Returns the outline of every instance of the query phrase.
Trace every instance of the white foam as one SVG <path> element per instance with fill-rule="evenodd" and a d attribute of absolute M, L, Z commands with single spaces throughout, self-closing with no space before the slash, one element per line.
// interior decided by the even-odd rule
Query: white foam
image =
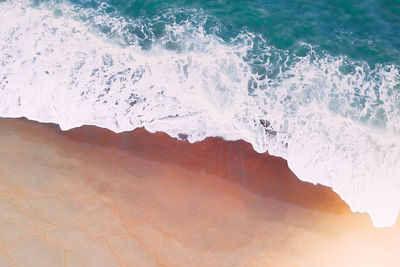
<path fill-rule="evenodd" d="M 300 179 L 330 186 L 349 204 L 353 211 L 368 212 L 377 227 L 390 226 L 395 222 L 400 208 L 400 95 L 398 66 L 377 66 L 372 70 L 366 63 L 328 56 L 320 57 L 311 51 L 306 57 L 294 59 L 294 63 L 283 65 L 284 69 L 275 77 L 262 79 L 251 71 L 251 63 L 244 60 L 246 53 L 253 45 L 254 34 L 245 33 L 228 43 L 204 31 L 201 24 L 186 23 L 167 25 L 164 36 L 154 41 L 150 50 L 142 50 L 138 39 L 124 30 L 127 24 L 145 28 L 141 21 L 133 21 L 87 9 L 74 8 L 65 4 L 56 6 L 63 12 L 62 16 L 46 8 L 31 8 L 25 1 L 0 2 L 0 8 L 3 21 L 0 25 L 0 117 L 26 117 L 36 121 L 57 123 L 65 130 L 87 124 L 105 127 L 117 132 L 132 130 L 142 126 L 151 131 L 162 131 L 178 138 L 180 133 L 188 135 L 189 142 L 201 141 L 208 136 L 220 136 L 228 140 L 242 139 L 251 143 L 256 151 L 269 153 L 287 158 L 290 167 Z M 114 33 L 111 39 L 101 35 L 92 24 L 109 26 Z M 344 75 L 340 68 L 347 64 L 354 70 Z M 167 42 L 173 42 L 178 48 L 173 51 L 166 49 Z M 267 56 L 277 49 L 266 46 L 263 56 Z M 265 130 L 259 119 L 266 119 L 271 123 Z M 263 67 L 272 68 L 275 63 L 268 60 Z M 130 41 L 122 46 L 122 39 Z M 247 91 L 252 81 L 251 92 Z"/>

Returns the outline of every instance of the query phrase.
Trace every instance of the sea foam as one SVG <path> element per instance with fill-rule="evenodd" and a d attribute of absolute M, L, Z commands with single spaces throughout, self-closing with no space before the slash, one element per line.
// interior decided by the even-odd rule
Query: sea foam
<path fill-rule="evenodd" d="M 393 225 L 399 213 L 400 205 L 400 101 L 399 68 L 393 65 L 378 65 L 371 67 L 365 62 L 318 53 L 308 44 L 298 44 L 306 53 L 301 56 L 272 47 L 260 35 L 244 31 L 227 41 L 204 29 L 208 17 L 199 10 L 189 19 L 178 22 L 173 19 L 174 10 L 164 13 L 169 19 L 159 36 L 152 31 L 151 23 L 141 18 L 134 20 L 102 12 L 106 5 L 96 9 L 82 8 L 64 3 L 52 3 L 47 6 L 34 6 L 24 1 L 0 2 L 2 21 L 0 25 L 0 117 L 26 117 L 33 120 L 57 123 L 64 130 L 85 125 L 96 125 L 117 132 L 128 131 L 142 126 L 152 132 L 162 131 L 176 138 L 186 137 L 189 142 L 200 141 L 209 136 L 220 136 L 227 140 L 242 139 L 252 144 L 257 153 L 267 152 L 287 159 L 289 166 L 300 179 L 332 187 L 350 206 L 353 211 L 368 212 L 376 228 Z M 162 16 L 153 20 L 167 19 Z"/>

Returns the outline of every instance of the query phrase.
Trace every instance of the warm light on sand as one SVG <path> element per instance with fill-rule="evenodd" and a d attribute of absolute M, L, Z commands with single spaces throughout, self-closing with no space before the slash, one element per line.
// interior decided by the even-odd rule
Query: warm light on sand
<path fill-rule="evenodd" d="M 210 139 L 192 145 L 172 139 L 163 134 L 150 134 L 142 130 L 118 135 L 102 129 L 87 127 L 63 133 L 55 128 L 24 120 L 0 119 L 0 266 L 251 266 L 397 266 L 400 261 L 400 225 L 385 229 L 374 229 L 368 215 L 352 214 L 344 202 L 328 188 L 301 182 L 288 170 L 283 160 L 256 154 L 245 142 L 225 142 L 219 139 Z"/>

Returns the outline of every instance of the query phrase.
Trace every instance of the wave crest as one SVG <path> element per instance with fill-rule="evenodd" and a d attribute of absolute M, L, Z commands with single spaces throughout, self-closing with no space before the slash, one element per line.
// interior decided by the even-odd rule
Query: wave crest
<path fill-rule="evenodd" d="M 152 131 L 163 131 L 176 138 L 185 135 L 190 142 L 200 141 L 209 136 L 220 136 L 228 140 L 242 139 L 251 143 L 256 151 L 269 153 L 286 158 L 290 167 L 300 179 L 330 186 L 349 204 L 353 211 L 369 212 L 375 226 L 388 226 L 394 223 L 400 208 L 400 91 L 398 66 L 380 65 L 370 67 L 367 63 L 315 52 L 310 45 L 299 43 L 294 51 L 284 51 L 271 46 L 259 35 L 244 31 L 228 40 L 219 37 L 218 30 L 222 25 L 206 16 L 196 15 L 202 11 L 188 13 L 187 18 L 179 20 L 173 10 L 150 21 L 143 18 L 135 20 L 104 12 L 105 6 L 93 9 L 54 3 L 48 6 L 33 8 L 23 1 L 0 2 L 4 22 L 0 26 L 0 115 L 4 117 L 27 117 L 34 120 L 57 123 L 65 130 L 85 124 L 97 125 L 118 132 L 131 130 L 143 126 Z"/>

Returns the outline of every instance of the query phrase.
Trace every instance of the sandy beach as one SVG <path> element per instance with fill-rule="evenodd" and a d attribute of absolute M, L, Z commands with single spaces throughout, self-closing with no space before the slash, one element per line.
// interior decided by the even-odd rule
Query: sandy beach
<path fill-rule="evenodd" d="M 89 126 L 62 132 L 57 125 L 43 124 L 22 119 L 0 119 L 0 266 L 94 266 L 355 266 L 398 266 L 400 259 L 400 228 L 399 219 L 394 227 L 382 229 L 373 228 L 370 218 L 366 214 L 352 213 L 347 205 L 329 188 L 302 182 L 289 170 L 285 160 L 254 152 L 251 145 L 241 141 L 228 142 L 218 138 L 209 138 L 202 142 L 193 144 L 171 138 L 162 133 L 152 134 L 143 129 L 117 134 L 105 129 Z"/>

